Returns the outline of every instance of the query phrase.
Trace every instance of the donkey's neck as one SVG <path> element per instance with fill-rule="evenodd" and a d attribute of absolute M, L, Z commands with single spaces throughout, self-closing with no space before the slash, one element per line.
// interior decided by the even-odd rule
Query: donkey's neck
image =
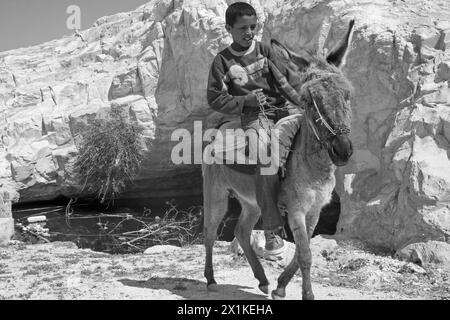
<path fill-rule="evenodd" d="M 336 167 L 331 161 L 326 148 L 318 141 L 307 122 L 305 114 L 302 120 L 301 128 L 295 140 L 295 144 L 294 151 L 292 155 L 292 159 L 293 164 L 302 165 L 308 172 L 311 178 L 316 179 L 326 179 L 332 175 L 333 175 Z"/>

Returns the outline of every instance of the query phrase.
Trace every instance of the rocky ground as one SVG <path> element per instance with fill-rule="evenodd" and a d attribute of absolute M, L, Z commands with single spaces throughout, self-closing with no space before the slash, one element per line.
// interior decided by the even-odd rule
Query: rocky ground
<path fill-rule="evenodd" d="M 237 247 L 227 242 L 220 241 L 216 243 L 214 257 L 216 280 L 221 286 L 220 291 L 216 293 L 208 293 L 205 288 L 205 281 L 203 277 L 204 249 L 202 245 L 194 245 L 181 248 L 169 246 L 157 246 L 150 248 L 145 254 L 114 255 L 78 248 L 72 242 L 58 242 L 30 245 L 14 240 L 6 246 L 0 248 L 0 299 L 147 299 L 151 300 L 168 299 L 194 299 L 229 300 L 271 299 L 257 289 L 257 283 L 245 259 L 239 252 Z M 313 264 L 312 277 L 316 299 L 450 299 L 450 271 L 438 265 L 421 266 L 397 260 L 387 255 L 373 253 L 357 241 L 335 241 L 318 236 L 312 239 Z M 273 289 L 276 284 L 276 280 L 287 260 L 272 261 L 261 259 Z M 287 289 L 287 299 L 301 299 L 301 276 L 298 272 Z M 292 251 L 292 244 L 288 243 L 288 248 Z"/>

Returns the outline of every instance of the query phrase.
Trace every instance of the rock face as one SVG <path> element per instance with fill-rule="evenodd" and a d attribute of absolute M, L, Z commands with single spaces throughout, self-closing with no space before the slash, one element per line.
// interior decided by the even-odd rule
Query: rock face
<path fill-rule="evenodd" d="M 0 146 L 0 184 L 19 191 L 21 202 L 50 199 L 60 194 L 70 196 L 78 183 L 72 169 L 79 141 L 79 134 L 91 119 L 102 116 L 112 108 L 123 108 L 131 119 L 145 126 L 145 142 L 152 142 L 141 174 L 124 197 L 137 197 L 197 195 L 201 193 L 200 165 L 174 165 L 170 160 L 171 149 L 178 141 L 172 142 L 170 138 L 174 128 L 185 128 L 192 131 L 194 120 L 204 120 L 204 129 L 222 117 L 208 109 L 205 94 L 209 66 L 216 53 L 232 42 L 224 27 L 224 14 L 229 1 L 192 0 L 178 1 L 150 1 L 132 12 L 100 18 L 91 28 L 73 35 L 32 47 L 0 53 L 0 130 L 2 139 Z M 349 2 L 341 0 L 266 1 L 252 0 L 262 27 L 258 39 L 266 41 L 272 37 L 289 44 L 293 49 L 306 48 L 322 53 L 330 49 L 344 33 L 349 19 L 356 18 L 356 25 L 352 47 L 344 70 L 354 86 L 352 138 L 355 152 L 350 164 L 339 170 L 337 188 L 341 201 L 341 215 L 336 232 L 361 238 L 377 245 L 397 249 L 414 242 L 429 240 L 450 241 L 450 87 L 450 3 L 445 0 L 432 1 L 362 0 Z"/>
<path fill-rule="evenodd" d="M 346 71 L 355 88 L 353 131 L 352 136 L 356 146 L 356 151 L 351 164 L 340 172 L 341 217 L 337 227 L 338 232 L 359 237 L 374 244 L 397 250 L 410 243 L 428 240 L 450 241 L 450 166 L 449 155 L 450 95 L 448 65 L 450 58 L 450 23 L 447 17 L 450 12 L 450 3 L 442 1 L 434 2 L 389 2 L 377 1 L 373 4 L 353 8 L 347 12 L 361 17 L 359 21 L 367 21 L 367 26 L 359 30 L 354 41 L 354 49 L 348 57 Z M 364 20 L 364 12 L 371 14 Z"/>

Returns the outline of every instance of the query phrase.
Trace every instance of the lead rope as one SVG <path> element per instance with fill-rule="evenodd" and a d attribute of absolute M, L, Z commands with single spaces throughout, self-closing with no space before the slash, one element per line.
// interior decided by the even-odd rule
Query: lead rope
<path fill-rule="evenodd" d="M 258 95 L 257 98 L 258 102 L 258 106 L 263 116 L 266 120 L 269 120 L 268 115 L 267 117 L 266 111 L 271 111 L 275 110 L 275 111 L 279 110 L 284 111 L 289 111 L 289 107 L 287 106 L 279 107 L 273 106 L 266 102 L 263 104 L 260 99 Z M 271 137 L 271 135 L 269 131 L 264 126 L 260 118 L 259 121 L 259 122 L 261 126 L 265 129 L 269 137 Z"/>
<path fill-rule="evenodd" d="M 260 97 L 257 95 L 256 95 L 258 102 L 258 106 L 263 116 L 267 121 L 269 120 L 264 108 L 265 105 L 269 105 L 268 104 L 267 102 L 263 103 L 265 104 L 261 103 Z M 259 123 L 262 128 L 266 131 L 268 137 L 271 138 L 271 133 L 269 129 L 265 127 L 260 117 L 258 117 Z M 259 135 L 258 136 L 259 138 Z"/>

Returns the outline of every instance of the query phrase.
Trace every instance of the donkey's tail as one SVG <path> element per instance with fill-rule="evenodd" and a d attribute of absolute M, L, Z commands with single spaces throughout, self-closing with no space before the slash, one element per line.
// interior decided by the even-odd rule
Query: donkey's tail
<path fill-rule="evenodd" d="M 203 233 L 204 225 L 205 205 L 205 198 L 209 199 L 210 195 L 204 191 L 209 189 L 205 187 L 206 181 L 205 177 L 205 172 L 209 170 L 207 165 L 203 164 L 202 165 L 202 169 L 203 191 L 203 208 L 200 215 L 200 220 L 194 232 L 194 237 L 196 237 L 202 233 Z M 207 174 L 206 174 L 207 177 L 209 175 Z"/>
<path fill-rule="evenodd" d="M 212 205 L 211 200 L 211 193 L 213 181 L 213 176 L 212 171 L 213 169 L 211 165 L 205 164 L 203 162 L 202 167 L 202 176 L 203 184 L 202 182 L 203 192 L 203 213 L 202 218 L 204 217 L 205 211 L 210 210 Z"/>

